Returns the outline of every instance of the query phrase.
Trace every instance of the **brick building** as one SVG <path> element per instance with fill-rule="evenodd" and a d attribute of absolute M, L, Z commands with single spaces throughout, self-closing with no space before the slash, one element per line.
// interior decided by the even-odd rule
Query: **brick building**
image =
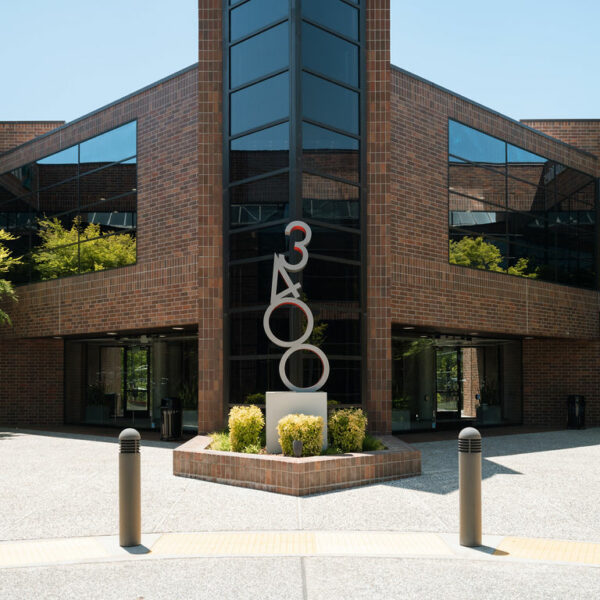
<path fill-rule="evenodd" d="M 265 337 L 261 319 L 270 301 L 273 252 L 290 253 L 284 225 L 295 218 L 307 222 L 313 230 L 308 266 L 296 277 L 319 328 L 312 341 L 327 354 L 332 372 L 324 388 L 333 404 L 366 408 L 372 430 L 382 432 L 507 423 L 564 426 L 567 394 L 583 394 L 587 400 L 587 424 L 600 425 L 600 295 L 598 291 L 598 191 L 600 132 L 597 121 L 538 121 L 516 122 L 390 64 L 389 0 L 293 0 L 285 2 L 199 0 L 199 63 L 70 123 L 0 123 L 0 227 L 17 236 L 7 244 L 23 262 L 6 275 L 15 283 L 20 302 L 3 304 L 14 324 L 0 328 L 0 425 L 82 424 L 157 427 L 162 397 L 182 398 L 185 425 L 205 432 L 222 427 L 230 404 L 260 401 L 266 390 L 284 389 L 277 370 L 283 352 Z M 297 352 L 288 362 L 289 378 L 306 388 L 318 379 L 321 367 L 314 354 Z M 279 338 L 298 339 L 304 324 L 296 309 L 278 309 L 270 323 Z"/>

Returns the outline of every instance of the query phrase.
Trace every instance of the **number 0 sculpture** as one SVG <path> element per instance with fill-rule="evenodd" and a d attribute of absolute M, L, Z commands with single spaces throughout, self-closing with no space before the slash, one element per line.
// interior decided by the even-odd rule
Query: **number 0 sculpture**
<path fill-rule="evenodd" d="M 328 359 L 321 349 L 313 345 L 304 343 L 311 337 L 314 325 L 313 315 L 309 307 L 299 299 L 301 284 L 292 282 L 289 273 L 302 271 L 306 265 L 309 257 L 307 247 L 310 242 L 312 235 L 310 227 L 302 221 L 293 221 L 288 224 L 285 230 L 285 235 L 289 236 L 292 231 L 299 231 L 304 234 L 304 238 L 294 243 L 294 251 L 301 253 L 301 260 L 297 263 L 292 265 L 287 262 L 282 254 L 274 254 L 272 282 L 270 304 L 264 314 L 263 324 L 266 335 L 276 345 L 283 348 L 287 348 L 279 363 L 279 373 L 282 381 L 289 390 L 297 392 L 313 392 L 318 390 L 324 385 L 328 378 L 330 369 Z M 285 372 L 286 363 L 292 354 L 301 350 L 310 351 L 317 355 L 321 361 L 322 367 L 322 373 L 320 378 L 313 386 L 302 388 L 291 383 Z M 304 313 L 307 322 L 305 331 L 298 339 L 291 341 L 281 340 L 273 334 L 270 325 L 270 318 L 273 312 L 278 308 L 286 305 L 296 307 Z M 287 287 L 281 292 L 277 292 L 279 277 L 282 278 Z"/>

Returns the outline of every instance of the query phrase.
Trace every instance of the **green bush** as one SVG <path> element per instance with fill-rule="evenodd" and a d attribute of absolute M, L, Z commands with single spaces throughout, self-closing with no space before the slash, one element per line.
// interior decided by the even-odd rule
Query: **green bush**
<path fill-rule="evenodd" d="M 303 443 L 302 456 L 314 456 L 320 454 L 323 444 L 323 418 L 319 416 L 312 416 L 300 414 L 291 414 L 282 418 L 278 423 L 277 429 L 279 436 L 279 442 L 282 448 L 283 454 L 287 456 L 293 456 L 293 441 L 300 439 Z"/>
<path fill-rule="evenodd" d="M 357 452 L 362 451 L 366 431 L 367 419 L 365 415 L 361 409 L 341 409 L 333 412 L 329 418 L 328 423 L 328 430 L 332 445 L 339 448 L 344 452 Z"/>
<path fill-rule="evenodd" d="M 231 446 L 229 438 L 229 434 L 226 432 L 214 432 L 209 434 L 212 439 L 209 449 L 219 451 L 231 451 Z"/>
<path fill-rule="evenodd" d="M 229 427 L 229 438 L 231 446 L 231 450 L 235 452 L 244 452 L 248 446 L 256 446 L 260 445 L 261 433 L 265 423 L 263 415 L 260 409 L 256 406 L 238 406 L 234 407 L 230 410 L 228 423 Z"/>
<path fill-rule="evenodd" d="M 362 446 L 363 451 L 376 451 L 385 450 L 386 446 L 378 439 L 366 433 L 363 443 L 363 448 Z"/>

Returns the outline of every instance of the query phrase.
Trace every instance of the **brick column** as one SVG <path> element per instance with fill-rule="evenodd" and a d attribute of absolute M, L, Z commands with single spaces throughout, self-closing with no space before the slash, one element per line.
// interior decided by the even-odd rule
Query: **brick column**
<path fill-rule="evenodd" d="M 224 420 L 223 383 L 223 300 L 222 169 L 222 0 L 199 0 L 199 145 L 198 149 L 199 177 L 198 209 L 199 213 L 198 322 L 199 377 L 198 390 L 198 421 L 199 433 L 222 428 Z"/>
<path fill-rule="evenodd" d="M 390 105 L 391 74 L 390 63 L 390 0 L 370 0 L 367 6 L 366 20 L 367 38 L 366 42 L 367 82 L 367 272 L 367 389 L 366 407 L 368 412 L 370 430 L 386 434 L 391 432 L 391 331 L 390 308 L 391 275 L 390 270 L 391 260 L 389 232 L 390 212 L 389 168 L 391 128 Z"/>

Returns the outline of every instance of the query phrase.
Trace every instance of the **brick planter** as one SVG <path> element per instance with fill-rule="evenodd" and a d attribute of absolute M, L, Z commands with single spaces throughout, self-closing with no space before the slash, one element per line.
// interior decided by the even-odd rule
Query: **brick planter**
<path fill-rule="evenodd" d="M 212 439 L 205 436 L 198 436 L 173 450 L 173 469 L 175 475 L 291 495 L 300 496 L 398 479 L 421 474 L 421 453 L 393 436 L 379 437 L 388 449 L 383 451 L 352 453 L 342 455 L 296 458 L 279 455 L 258 455 L 206 450 Z"/>

